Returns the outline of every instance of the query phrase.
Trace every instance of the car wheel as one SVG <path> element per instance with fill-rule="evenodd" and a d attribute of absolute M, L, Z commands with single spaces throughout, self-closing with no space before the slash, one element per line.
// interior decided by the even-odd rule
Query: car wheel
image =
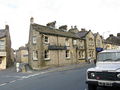
<path fill-rule="evenodd" d="M 97 86 L 89 84 L 88 85 L 88 90 L 97 90 Z"/>

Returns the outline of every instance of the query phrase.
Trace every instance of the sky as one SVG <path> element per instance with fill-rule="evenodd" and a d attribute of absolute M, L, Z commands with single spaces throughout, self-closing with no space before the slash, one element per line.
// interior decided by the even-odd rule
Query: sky
<path fill-rule="evenodd" d="M 120 29 L 120 0 L 0 0 L 0 29 L 4 29 L 6 24 L 9 25 L 11 38 L 12 43 L 12 47 L 13 49 L 17 49 L 21 46 L 23 46 L 28 42 L 29 32 L 30 22 L 30 18 L 33 17 L 34 18 L 34 22 L 42 25 L 46 25 L 49 22 L 56 21 L 56 24 L 57 28 L 62 25 L 66 25 L 68 26 L 68 30 L 71 26 L 75 26 L 75 24 L 80 31 L 81 28 L 85 28 L 86 30 L 90 30 L 94 33 L 99 32 L 99 34 L 103 35 L 104 38 L 106 38 L 110 35 L 108 34 L 113 34 L 116 36 Z"/>

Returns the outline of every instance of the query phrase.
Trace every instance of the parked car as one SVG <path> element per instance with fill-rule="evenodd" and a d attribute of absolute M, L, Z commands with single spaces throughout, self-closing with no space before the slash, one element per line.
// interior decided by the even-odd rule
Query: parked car
<path fill-rule="evenodd" d="M 88 85 L 88 90 L 97 90 L 97 87 L 120 87 L 120 50 L 105 50 L 101 52 L 100 52 L 97 57 L 97 59 L 96 66 L 92 68 L 89 68 L 86 73 L 86 82 Z"/>

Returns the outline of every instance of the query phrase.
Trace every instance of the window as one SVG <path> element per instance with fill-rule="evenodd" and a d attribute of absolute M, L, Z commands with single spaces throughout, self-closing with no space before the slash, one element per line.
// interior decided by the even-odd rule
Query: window
<path fill-rule="evenodd" d="M 71 46 L 69 44 L 69 40 L 68 37 L 65 41 L 65 45 L 67 46 Z"/>
<path fill-rule="evenodd" d="M 79 51 L 79 59 L 81 59 L 85 58 L 85 54 L 84 51 Z"/>
<path fill-rule="evenodd" d="M 44 38 L 44 42 L 47 43 L 49 43 L 49 39 L 46 35 Z"/>
<path fill-rule="evenodd" d="M 77 45 L 77 40 L 73 40 L 73 45 Z"/>
<path fill-rule="evenodd" d="M 33 44 L 36 44 L 37 42 L 37 40 L 36 36 L 33 36 Z"/>
<path fill-rule="evenodd" d="M 33 60 L 38 60 L 38 51 L 33 51 Z"/>
<path fill-rule="evenodd" d="M 2 64 L 2 57 L 0 57 L 0 64 Z"/>
<path fill-rule="evenodd" d="M 47 50 L 45 50 L 44 54 L 44 58 L 45 60 L 49 60 L 50 59 L 49 56 L 49 51 Z"/>
<path fill-rule="evenodd" d="M 5 41 L 4 40 L 0 40 L 0 50 L 4 50 L 5 48 Z"/>
<path fill-rule="evenodd" d="M 70 58 L 70 51 L 68 50 L 66 50 L 66 58 Z"/>

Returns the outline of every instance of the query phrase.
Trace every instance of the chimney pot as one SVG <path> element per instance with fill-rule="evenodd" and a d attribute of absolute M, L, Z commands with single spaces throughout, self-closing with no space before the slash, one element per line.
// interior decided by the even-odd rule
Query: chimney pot
<path fill-rule="evenodd" d="M 120 33 L 117 33 L 117 37 L 120 37 Z"/>
<path fill-rule="evenodd" d="M 108 35 L 111 37 L 114 35 L 112 34 Z"/>
<path fill-rule="evenodd" d="M 33 24 L 34 22 L 34 18 L 32 16 L 30 19 L 30 23 Z"/>

